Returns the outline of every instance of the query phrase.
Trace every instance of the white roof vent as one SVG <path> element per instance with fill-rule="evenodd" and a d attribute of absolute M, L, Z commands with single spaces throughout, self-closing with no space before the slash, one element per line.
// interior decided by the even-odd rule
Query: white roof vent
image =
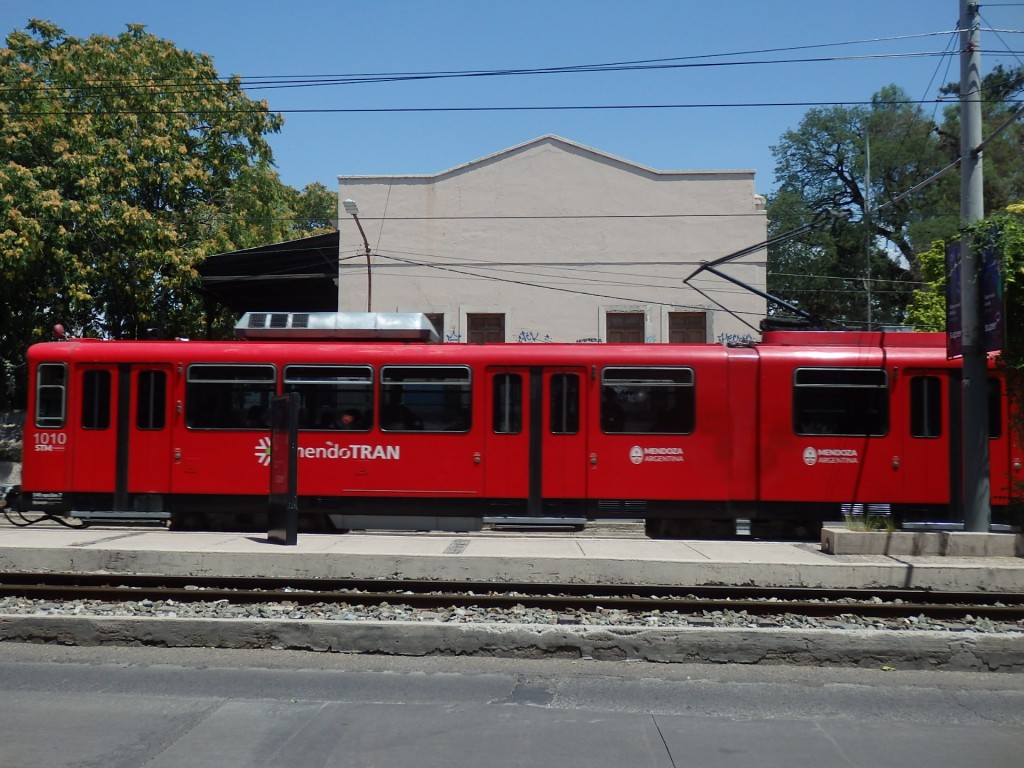
<path fill-rule="evenodd" d="M 422 313 L 322 312 L 304 313 L 271 312 L 246 312 L 235 326 L 236 336 L 241 339 L 258 340 L 285 340 L 410 341 L 437 343 L 440 339 L 430 320 Z"/>

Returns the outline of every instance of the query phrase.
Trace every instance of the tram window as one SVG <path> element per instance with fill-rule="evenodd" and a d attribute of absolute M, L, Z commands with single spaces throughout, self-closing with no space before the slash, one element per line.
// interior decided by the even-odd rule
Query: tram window
<path fill-rule="evenodd" d="M 344 430 L 367 431 L 373 426 L 373 369 L 369 366 L 288 365 L 284 371 L 284 392 L 299 394 L 299 430 Z"/>
<path fill-rule="evenodd" d="M 60 363 L 43 363 L 38 366 L 36 374 L 36 393 L 35 426 L 39 428 L 60 428 L 64 426 L 65 420 L 66 386 L 67 369 L 65 365 Z"/>
<path fill-rule="evenodd" d="M 81 424 L 83 429 L 96 430 L 103 430 L 110 427 L 111 372 L 107 370 L 87 370 L 83 372 L 82 385 L 82 403 Z"/>
<path fill-rule="evenodd" d="M 139 371 L 137 380 L 136 427 L 140 430 L 160 430 L 165 427 L 166 413 L 166 375 L 164 371 L 149 370 Z"/>
<path fill-rule="evenodd" d="M 886 370 L 870 368 L 805 368 L 795 370 L 793 393 L 793 431 L 799 435 L 884 436 L 889 432 L 889 396 Z"/>
<path fill-rule="evenodd" d="M 913 376 L 910 383 L 911 403 L 910 423 L 911 435 L 918 438 L 934 438 L 942 436 L 942 420 L 941 379 L 936 376 Z"/>
<path fill-rule="evenodd" d="M 695 382 L 693 369 L 687 368 L 605 368 L 602 373 L 600 416 L 602 431 L 611 434 L 691 434 L 695 428 Z"/>
<path fill-rule="evenodd" d="M 999 378 L 988 378 L 988 401 L 989 435 L 990 439 L 999 439 L 1002 435 L 1002 408 L 1001 385 Z"/>
<path fill-rule="evenodd" d="M 269 429 L 270 402 L 275 392 L 276 371 L 273 365 L 194 364 L 188 367 L 186 391 L 186 426 L 193 429 Z"/>
<path fill-rule="evenodd" d="M 578 374 L 553 374 L 550 379 L 550 433 L 555 434 L 576 434 L 579 430 L 579 410 L 580 388 Z"/>
<path fill-rule="evenodd" d="M 388 366 L 381 369 L 381 392 L 380 428 L 385 431 L 468 432 L 471 426 L 472 386 L 470 369 L 460 366 Z"/>
<path fill-rule="evenodd" d="M 507 373 L 505 374 L 496 374 L 493 379 L 493 431 L 497 434 L 519 434 L 522 430 L 522 378 L 520 374 Z"/>

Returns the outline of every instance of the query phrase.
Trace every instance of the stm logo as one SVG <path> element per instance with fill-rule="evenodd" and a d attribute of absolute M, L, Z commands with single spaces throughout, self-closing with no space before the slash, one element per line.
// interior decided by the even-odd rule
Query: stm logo
<path fill-rule="evenodd" d="M 269 437 L 264 437 L 259 440 L 254 449 L 254 455 L 258 462 L 263 466 L 270 466 L 271 460 L 271 441 Z"/>

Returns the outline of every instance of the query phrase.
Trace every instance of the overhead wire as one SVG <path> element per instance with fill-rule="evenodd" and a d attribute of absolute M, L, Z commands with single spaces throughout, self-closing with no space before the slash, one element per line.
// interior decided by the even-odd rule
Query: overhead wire
<path fill-rule="evenodd" d="M 511 279 L 479 274 L 447 266 L 427 264 L 385 254 L 373 254 L 379 255 L 383 258 L 438 270 L 485 280 L 494 280 L 506 283 L 585 296 L 610 299 L 627 303 L 637 303 L 643 300 L 632 297 L 600 293 L 548 285 L 536 282 Z M 645 303 L 654 304 L 658 306 L 677 307 L 702 311 L 708 308 L 703 307 L 664 301 L 645 301 Z M 760 317 L 762 313 L 746 312 L 744 314 Z"/>
<path fill-rule="evenodd" d="M 341 75 L 255 75 L 246 77 L 235 75 L 218 78 L 223 82 L 237 81 L 245 87 L 255 87 L 266 83 L 296 87 L 306 84 L 345 84 L 365 82 L 370 83 L 405 79 L 418 80 L 436 78 L 475 77 L 615 71 L 621 68 L 640 69 L 673 66 L 686 62 L 694 63 L 731 56 L 746 56 L 899 41 L 947 35 L 948 31 L 940 31 L 827 43 L 821 43 L 685 56 L 545 67 L 508 68 L 489 70 L 443 70 L 412 72 L 353 73 Z M 127 84 L 151 88 L 166 87 L 196 88 L 194 81 L 167 79 L 154 82 L 121 78 L 114 79 L 98 78 L 90 82 L 89 87 L 100 88 L 116 88 Z M 7 89 L 20 89 L 19 86 L 0 86 L 0 92 Z"/>
<path fill-rule="evenodd" d="M 381 82 L 402 79 L 412 80 L 461 77 L 476 77 L 593 72 L 628 71 L 647 69 L 672 69 L 709 66 L 745 66 L 763 64 L 818 63 L 832 61 L 847 61 L 934 56 L 944 57 L 949 61 L 950 52 L 917 52 L 897 54 L 873 54 L 867 55 L 722 62 L 695 61 L 699 59 L 797 50 L 949 34 L 948 31 L 850 42 L 763 49 L 757 51 L 666 59 L 656 59 L 563 67 L 506 70 L 422 73 L 382 73 L 357 77 L 369 79 L 328 80 L 319 77 L 317 82 L 286 82 L 261 83 L 257 80 L 242 80 L 248 88 L 257 89 L 261 87 L 307 87 L 311 85 L 334 85 L 361 82 Z M 571 105 L 492 107 L 459 107 L 281 110 L 280 112 L 439 112 L 465 111 L 503 111 L 589 109 L 673 109 L 707 107 L 722 107 L 819 106 L 841 104 L 869 104 L 873 102 L 762 102 L 758 103 L 704 104 Z M 572 218 L 657 218 L 662 216 L 655 215 L 616 216 L 484 217 L 450 217 L 455 218 L 535 218 L 567 219 Z M 577 291 L 569 291 L 582 294 L 626 301 L 636 301 L 636 299 Z M 421 262 L 418 266 L 455 272 L 460 270 Z M 920 104 L 933 103 L 928 98 L 917 101 L 901 101 L 892 103 Z M 479 279 L 501 279 L 493 276 L 464 273 Z M 910 194 L 936 178 L 932 177 L 903 195 Z M 384 255 L 378 251 L 377 256 L 402 261 L 401 257 Z M 127 81 L 109 81 L 117 84 L 108 87 L 123 87 Z M 535 285 L 553 290 L 568 290 L 550 286 Z M 662 217 L 678 218 L 685 215 L 669 214 Z M 508 282 L 531 285 L 523 281 L 508 280 Z M 143 87 L 160 87 L 159 83 Z M 899 197 L 884 205 L 894 204 Z M 264 80 L 279 76 L 263 76 Z M 181 88 L 190 87 L 186 84 L 179 84 Z"/>

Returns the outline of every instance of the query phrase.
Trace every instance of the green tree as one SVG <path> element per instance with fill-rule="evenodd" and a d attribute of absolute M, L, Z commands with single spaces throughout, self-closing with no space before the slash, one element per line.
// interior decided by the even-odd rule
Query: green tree
<path fill-rule="evenodd" d="M 1013 373 L 1017 383 L 1014 391 L 1024 394 L 1024 338 L 1019 331 L 1024 327 L 1024 201 L 1011 205 L 968 228 L 965 236 L 970 237 L 974 249 L 978 252 L 987 247 L 993 247 L 1000 256 L 1005 314 L 1005 344 L 1000 356 L 1001 363 Z M 946 330 L 946 302 L 945 298 L 946 272 L 945 254 L 947 241 L 937 241 L 920 255 L 920 264 L 926 285 L 914 294 L 908 308 L 908 319 L 917 327 L 924 330 Z"/>
<path fill-rule="evenodd" d="M 833 220 L 828 230 L 816 233 L 808 240 L 797 240 L 769 251 L 768 291 L 806 303 L 813 296 L 823 317 L 844 323 L 864 323 L 870 314 L 873 323 L 898 323 L 917 271 L 912 225 L 921 216 L 914 198 L 899 195 L 942 167 L 943 158 L 932 121 L 895 86 L 888 86 L 874 96 L 870 107 L 834 107 L 809 110 L 797 130 L 787 131 L 773 148 L 779 189 L 769 202 L 770 233 L 777 236 L 791 224 L 829 210 L 846 214 Z M 865 281 L 871 279 L 870 311 Z M 870 174 L 865 173 L 870 150 Z"/>
<path fill-rule="evenodd" d="M 1024 123 L 1017 112 L 1021 105 L 1018 97 L 1024 90 L 1024 65 L 1008 70 L 998 65 L 981 81 L 983 137 L 991 137 L 983 150 L 984 178 L 984 196 L 987 210 L 1000 211 L 1019 201 L 1024 193 L 1024 163 L 1020 162 L 1024 154 Z M 960 156 L 960 106 L 949 106 L 945 111 L 945 119 L 938 129 L 938 135 L 946 155 L 951 162 Z M 942 89 L 942 94 L 959 98 L 959 84 L 953 83 Z M 954 174 L 949 185 L 958 189 L 958 178 Z M 947 235 L 955 231 L 955 226 L 948 230 Z"/>
<path fill-rule="evenodd" d="M 847 323 L 866 322 L 870 305 L 872 323 L 903 323 L 906 305 L 923 276 L 919 255 L 936 239 L 952 236 L 959 226 L 959 173 L 936 176 L 959 158 L 959 108 L 949 107 L 940 126 L 894 85 L 877 92 L 870 107 L 837 107 L 810 110 L 796 130 L 787 131 L 773 148 L 779 189 L 769 200 L 770 235 L 777 236 L 827 210 L 846 211 L 849 216 L 832 224 L 828 230 L 769 249 L 768 291 L 805 304 L 811 301 L 824 317 Z M 985 192 L 988 205 L 1002 207 L 1024 194 L 1024 171 L 1019 160 L 1024 153 L 1024 128 L 1019 121 L 1012 123 L 985 148 Z M 983 79 L 983 117 L 987 136 L 1010 117 L 1016 106 L 1014 98 L 1024 87 L 1024 66 L 1007 72 L 999 67 Z M 934 176 L 934 181 L 907 195 L 910 190 Z M 948 96 L 957 92 L 956 85 L 942 89 Z"/>
<path fill-rule="evenodd" d="M 849 223 L 843 215 L 826 216 L 822 211 L 814 211 L 797 193 L 783 189 L 773 196 L 770 207 L 769 238 L 784 237 L 769 249 L 768 291 L 816 317 L 825 325 L 831 327 L 856 327 L 867 321 L 869 294 L 873 324 L 899 322 L 908 289 L 904 280 L 904 270 L 875 242 L 870 243 L 871 263 L 870 267 L 871 293 L 866 290 L 868 275 L 868 244 L 864 226 Z M 787 234 L 807 227 L 817 221 L 817 226 L 796 238 L 784 238 Z M 776 306 L 769 306 L 772 315 L 785 315 L 789 312 Z"/>
<path fill-rule="evenodd" d="M 1024 336 L 1019 331 L 1024 328 L 1024 201 L 1008 206 L 1003 210 L 971 226 L 962 236 L 969 237 L 977 253 L 987 247 L 994 247 L 999 256 L 1003 282 L 1004 318 L 1004 345 L 997 358 L 998 365 L 1005 371 L 1008 382 L 1008 395 L 1013 407 L 1011 413 L 1018 440 L 1024 441 Z M 945 258 L 946 242 L 937 240 L 921 257 L 920 262 L 927 283 L 926 287 L 916 292 L 908 309 L 908 317 L 918 328 L 930 330 L 946 330 L 946 303 L 945 296 L 946 274 Z M 1024 522 L 1024 512 L 1019 505 L 1019 500 L 1024 497 L 1024 483 L 1018 482 L 1015 487 L 1017 513 Z"/>
<path fill-rule="evenodd" d="M 292 227 L 293 233 L 300 233 L 304 235 L 312 235 L 326 233 L 335 229 L 338 215 L 338 197 L 336 193 L 332 193 L 322 184 L 318 182 L 308 185 L 296 194 L 292 204 L 293 216 Z"/>
<path fill-rule="evenodd" d="M 293 238 L 323 225 L 321 184 L 300 193 L 279 182 L 266 136 L 281 130 L 282 118 L 246 96 L 237 77 L 220 78 L 208 56 L 181 50 L 132 24 L 123 35 L 74 38 L 52 23 L 32 20 L 23 31 L 12 32 L 0 52 L 0 301 L 6 310 L 0 317 L 0 361 L 8 379 L 0 398 L 9 393 L 28 343 L 50 337 L 51 325 L 59 321 L 73 334 L 120 338 L 143 338 L 154 326 L 169 335 L 197 335 L 203 326 L 203 308 L 196 289 L 195 264 L 212 253 Z"/>

